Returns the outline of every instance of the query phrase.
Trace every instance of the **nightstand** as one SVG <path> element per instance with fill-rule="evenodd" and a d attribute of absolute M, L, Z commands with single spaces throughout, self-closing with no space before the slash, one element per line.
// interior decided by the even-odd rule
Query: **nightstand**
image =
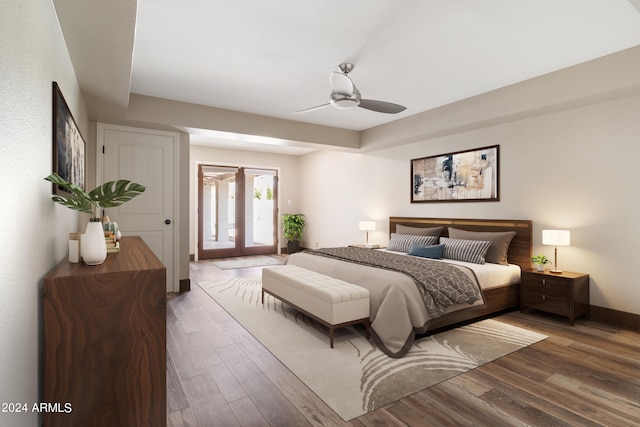
<path fill-rule="evenodd" d="M 548 271 L 540 272 L 534 269 L 522 270 L 521 277 L 521 312 L 528 308 L 564 316 L 569 318 L 570 325 L 574 325 L 576 317 L 584 315 L 588 318 L 590 305 L 589 288 L 589 274 L 571 272 L 553 273 Z"/>

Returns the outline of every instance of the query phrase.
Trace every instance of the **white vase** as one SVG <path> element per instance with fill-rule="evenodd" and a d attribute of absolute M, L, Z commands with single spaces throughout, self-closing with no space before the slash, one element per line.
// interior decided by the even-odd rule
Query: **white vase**
<path fill-rule="evenodd" d="M 541 272 L 545 271 L 545 265 L 543 264 L 537 264 L 537 271 Z"/>
<path fill-rule="evenodd" d="M 105 238 L 104 237 L 104 231 L 102 225 L 99 221 L 92 221 L 87 224 L 86 232 L 81 236 L 81 252 L 83 260 L 87 265 L 98 265 L 104 262 L 107 255 Z"/>

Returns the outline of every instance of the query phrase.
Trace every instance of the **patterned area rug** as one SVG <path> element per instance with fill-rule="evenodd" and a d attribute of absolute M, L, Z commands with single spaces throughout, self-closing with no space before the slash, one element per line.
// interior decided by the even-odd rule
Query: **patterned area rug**
<path fill-rule="evenodd" d="M 211 261 L 215 266 L 221 269 L 234 269 L 255 267 L 275 265 L 283 264 L 285 258 L 274 255 L 256 255 L 252 256 L 248 256 L 233 258 L 226 258 L 214 261 Z"/>
<path fill-rule="evenodd" d="M 339 415 L 347 421 L 496 359 L 544 339 L 544 335 L 489 319 L 418 340 L 410 352 L 401 359 L 389 358 L 364 336 L 364 330 L 360 326 L 338 329 L 335 333 L 335 349 L 330 348 L 327 328 L 299 313 L 269 295 L 265 295 L 265 305 L 261 304 L 261 279 L 256 277 L 219 280 L 199 285 L 203 289 Z"/>

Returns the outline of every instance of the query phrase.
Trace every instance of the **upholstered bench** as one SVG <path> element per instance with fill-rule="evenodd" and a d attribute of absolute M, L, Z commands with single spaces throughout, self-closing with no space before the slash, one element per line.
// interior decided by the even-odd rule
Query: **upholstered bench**
<path fill-rule="evenodd" d="M 262 301 L 264 305 L 264 293 L 270 294 L 329 328 L 331 349 L 334 347 L 334 330 L 343 327 L 363 323 L 365 327 L 367 337 L 369 337 L 369 316 L 370 310 L 368 290 L 359 286 L 293 265 L 280 265 L 282 266 L 266 267 L 262 269 Z"/>

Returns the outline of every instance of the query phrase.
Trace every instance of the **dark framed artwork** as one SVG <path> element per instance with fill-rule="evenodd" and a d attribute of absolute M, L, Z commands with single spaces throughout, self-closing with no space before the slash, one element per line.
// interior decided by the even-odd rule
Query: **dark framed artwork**
<path fill-rule="evenodd" d="M 499 145 L 467 150 L 411 160 L 411 203 L 477 201 L 499 201 Z"/>
<path fill-rule="evenodd" d="M 57 83 L 53 81 L 53 172 L 57 173 L 64 179 L 79 185 L 85 190 L 85 142 L 63 96 Z M 54 193 L 62 192 L 63 190 L 54 185 Z"/>

